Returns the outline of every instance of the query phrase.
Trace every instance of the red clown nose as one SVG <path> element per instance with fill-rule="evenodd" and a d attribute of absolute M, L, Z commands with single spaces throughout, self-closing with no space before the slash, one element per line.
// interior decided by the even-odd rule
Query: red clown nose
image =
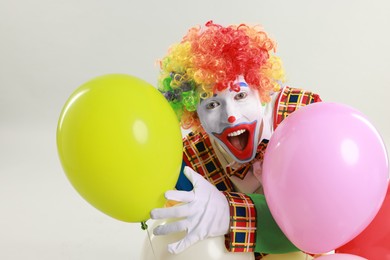
<path fill-rule="evenodd" d="M 237 119 L 233 116 L 229 116 L 228 118 L 228 122 L 230 123 L 234 123 L 236 120 Z"/>

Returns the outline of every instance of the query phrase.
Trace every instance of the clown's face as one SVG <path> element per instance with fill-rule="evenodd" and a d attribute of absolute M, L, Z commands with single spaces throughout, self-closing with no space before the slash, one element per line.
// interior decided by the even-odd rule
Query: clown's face
<path fill-rule="evenodd" d="M 250 161 L 255 157 L 257 147 L 261 133 L 262 121 L 263 115 L 261 102 L 259 96 L 258 91 L 250 88 L 241 76 L 236 82 L 241 86 L 238 92 L 228 89 L 215 93 L 213 97 L 202 100 L 197 109 L 197 112 L 203 127 L 208 134 L 214 137 L 217 141 L 229 154 L 236 161 L 242 163 Z"/>

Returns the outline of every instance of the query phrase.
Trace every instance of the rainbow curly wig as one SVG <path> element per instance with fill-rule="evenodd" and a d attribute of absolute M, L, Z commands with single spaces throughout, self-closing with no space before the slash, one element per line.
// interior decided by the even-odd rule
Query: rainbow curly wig
<path fill-rule="evenodd" d="M 243 24 L 224 27 L 209 21 L 203 27 L 192 27 L 179 43 L 174 45 L 168 50 L 168 54 L 160 61 L 160 75 L 158 83 L 158 88 L 174 109 L 184 129 L 192 128 L 196 129 L 200 124 L 196 111 L 200 100 L 210 97 L 216 92 L 229 88 L 234 91 L 239 91 L 239 86 L 233 83 L 241 74 L 249 86 L 258 90 L 262 102 L 270 102 L 270 93 L 280 90 L 280 82 L 284 82 L 284 72 L 281 61 L 278 57 L 271 54 L 275 52 L 276 45 L 259 26 L 250 26 Z"/>

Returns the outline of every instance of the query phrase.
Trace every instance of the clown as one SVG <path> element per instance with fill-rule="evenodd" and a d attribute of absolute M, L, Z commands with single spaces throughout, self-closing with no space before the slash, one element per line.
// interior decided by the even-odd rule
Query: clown
<path fill-rule="evenodd" d="M 193 130 L 183 140 L 183 169 L 175 190 L 165 192 L 166 199 L 182 202 L 176 206 L 156 209 L 151 212 L 152 219 L 181 218 L 175 222 L 159 226 L 154 230 L 154 234 L 162 235 L 186 230 L 187 235 L 181 240 L 169 245 L 168 250 L 173 253 L 179 253 L 198 241 L 208 237 L 226 235 L 226 248 L 231 252 L 285 253 L 299 250 L 283 235 L 270 214 L 263 193 L 261 181 L 263 153 L 274 130 L 283 119 L 300 107 L 320 100 L 319 96 L 311 92 L 284 86 L 284 73 L 280 59 L 274 55 L 276 45 L 260 27 L 252 27 L 244 24 L 225 27 L 209 21 L 204 28 L 197 27 L 191 28 L 179 44 L 174 45 L 162 60 L 159 89 L 170 103 L 177 115 L 183 128 Z"/>

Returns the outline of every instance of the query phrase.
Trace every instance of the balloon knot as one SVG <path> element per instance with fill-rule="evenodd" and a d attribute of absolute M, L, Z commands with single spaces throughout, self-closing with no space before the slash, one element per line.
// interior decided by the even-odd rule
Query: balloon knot
<path fill-rule="evenodd" d="M 142 221 L 141 224 L 142 231 L 143 230 L 147 230 L 148 226 L 146 223 L 146 221 Z"/>

